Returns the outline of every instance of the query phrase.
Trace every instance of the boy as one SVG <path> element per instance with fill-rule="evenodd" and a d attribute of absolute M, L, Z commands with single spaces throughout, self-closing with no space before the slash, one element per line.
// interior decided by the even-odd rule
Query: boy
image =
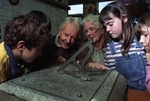
<path fill-rule="evenodd" d="M 23 61 L 27 63 L 31 63 L 36 57 L 42 54 L 42 48 L 44 45 L 47 39 L 49 38 L 50 34 L 49 30 L 45 30 L 37 19 L 29 14 L 25 15 L 22 15 L 18 17 L 15 17 L 13 20 L 9 21 L 5 28 L 4 33 L 4 40 L 1 44 L 0 42 L 0 83 L 9 80 L 27 73 L 29 68 L 25 68 L 27 67 L 25 66 L 18 65 L 20 61 Z M 50 22 L 51 21 L 47 22 L 50 23 Z"/>

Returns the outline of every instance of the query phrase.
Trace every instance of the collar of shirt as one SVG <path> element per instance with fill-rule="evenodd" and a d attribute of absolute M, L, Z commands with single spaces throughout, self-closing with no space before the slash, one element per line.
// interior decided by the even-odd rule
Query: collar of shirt
<path fill-rule="evenodd" d="M 10 68 L 11 66 L 12 75 L 13 77 L 11 78 L 13 78 L 17 77 L 21 75 L 21 70 L 20 72 L 19 67 L 16 62 L 12 52 L 9 46 L 5 44 L 4 45 L 4 46 L 8 55 L 10 59 Z"/>
<path fill-rule="evenodd" d="M 55 43 L 58 47 L 62 47 L 61 46 L 59 43 L 59 38 L 60 34 L 57 34 L 55 39 Z"/>

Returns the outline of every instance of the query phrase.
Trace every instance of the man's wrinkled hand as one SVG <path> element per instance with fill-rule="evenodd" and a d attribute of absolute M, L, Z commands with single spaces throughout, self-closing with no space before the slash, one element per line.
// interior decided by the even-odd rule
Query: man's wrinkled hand
<path fill-rule="evenodd" d="M 90 67 L 94 68 L 101 69 L 105 70 L 107 68 L 103 65 L 98 63 L 93 62 L 89 62 L 88 65 Z"/>

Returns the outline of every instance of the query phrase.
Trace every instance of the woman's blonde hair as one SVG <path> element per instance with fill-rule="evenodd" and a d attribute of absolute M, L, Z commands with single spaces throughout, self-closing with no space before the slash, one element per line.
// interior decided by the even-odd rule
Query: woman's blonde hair
<path fill-rule="evenodd" d="M 102 28 L 103 27 L 101 23 L 99 21 L 99 15 L 88 14 L 83 20 L 82 22 L 83 26 L 86 22 L 88 22 L 92 23 L 95 27 L 100 28 Z"/>

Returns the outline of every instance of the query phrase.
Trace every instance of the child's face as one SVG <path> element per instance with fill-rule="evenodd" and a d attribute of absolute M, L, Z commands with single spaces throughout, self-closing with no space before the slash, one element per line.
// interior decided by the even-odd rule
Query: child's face
<path fill-rule="evenodd" d="M 149 34 L 150 30 L 149 28 L 145 26 L 141 26 L 141 32 L 140 41 L 143 45 L 146 50 L 147 50 L 150 45 L 150 32 Z"/>
<path fill-rule="evenodd" d="M 34 47 L 30 49 L 32 50 L 28 50 L 27 48 L 24 48 L 22 52 L 21 57 L 25 62 L 30 63 L 38 56 L 42 54 L 42 48 L 44 45 L 44 43 L 41 43 L 38 47 Z"/>
<path fill-rule="evenodd" d="M 120 38 L 120 37 L 122 33 L 122 23 L 121 19 L 120 19 L 116 17 L 111 13 L 110 14 L 110 18 L 112 18 L 112 19 L 105 21 L 104 25 L 106 28 L 106 30 L 111 37 L 114 38 Z"/>

